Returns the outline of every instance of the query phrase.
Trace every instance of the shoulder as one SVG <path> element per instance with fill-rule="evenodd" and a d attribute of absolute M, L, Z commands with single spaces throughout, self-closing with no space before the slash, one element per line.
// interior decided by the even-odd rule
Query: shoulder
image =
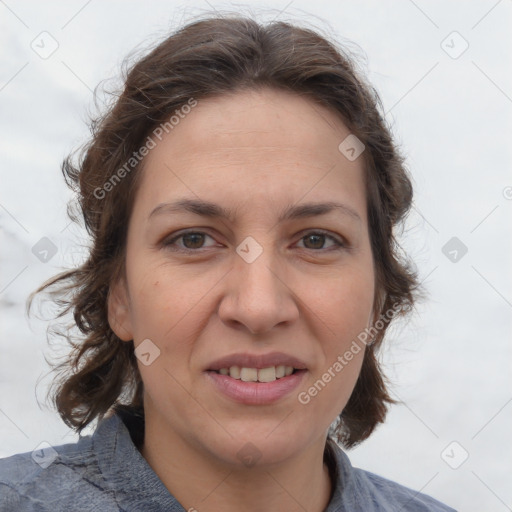
<path fill-rule="evenodd" d="M 331 503 L 333 508 L 328 508 L 326 512 L 338 510 L 346 510 L 366 512 L 395 512 L 399 510 L 403 512 L 455 512 L 454 509 L 429 496 L 392 481 L 368 471 L 352 467 L 348 457 L 339 446 L 331 444 L 335 462 L 335 486 Z"/>
<path fill-rule="evenodd" d="M 106 484 L 101 473 L 92 436 L 86 436 L 73 443 L 55 446 L 47 445 L 31 452 L 19 453 L 0 460 L 0 512 L 23 511 L 45 511 L 58 512 L 66 510 L 89 510 L 100 490 L 104 494 Z"/>
<path fill-rule="evenodd" d="M 358 486 L 370 493 L 377 500 L 384 506 L 376 510 L 396 511 L 399 504 L 398 510 L 414 512 L 454 512 L 454 509 L 427 495 L 370 472 L 360 469 L 354 468 L 355 479 Z"/>

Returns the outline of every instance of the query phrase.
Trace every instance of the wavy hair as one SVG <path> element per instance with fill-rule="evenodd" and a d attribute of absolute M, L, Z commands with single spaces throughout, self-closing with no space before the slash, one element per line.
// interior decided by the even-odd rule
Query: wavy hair
<path fill-rule="evenodd" d="M 70 343 L 71 349 L 63 362 L 52 369 L 58 373 L 50 389 L 52 401 L 64 422 L 78 432 L 107 413 L 131 411 L 132 416 L 143 420 L 143 386 L 134 352 L 133 342 L 121 342 L 109 326 L 107 300 L 112 284 L 124 274 L 127 227 L 144 160 L 137 162 L 127 171 L 126 165 L 156 127 L 193 98 L 197 101 L 243 90 L 269 87 L 304 96 L 336 113 L 346 125 L 365 145 L 364 160 L 368 220 L 376 283 L 374 310 L 376 319 L 389 310 L 399 308 L 399 316 L 408 314 L 414 304 L 418 280 L 411 262 L 401 256 L 394 228 L 404 220 L 412 204 L 412 185 L 400 153 L 384 120 L 382 104 L 376 91 L 365 80 L 346 50 L 314 30 L 283 22 L 272 22 L 265 25 L 243 16 L 214 17 L 210 16 L 190 23 L 169 36 L 127 69 L 123 75 L 123 90 L 106 111 L 91 121 L 91 137 L 78 155 L 72 153 L 63 161 L 62 169 L 67 185 L 77 193 L 74 208 L 80 215 L 69 214 L 73 220 L 82 217 L 91 242 L 86 261 L 76 268 L 60 273 L 41 285 L 28 299 L 28 312 L 35 294 L 46 291 L 60 308 L 55 321 L 71 312 L 80 335 L 72 337 L 68 328 L 60 331 Z M 352 394 L 329 435 L 348 449 L 368 437 L 379 423 L 384 421 L 389 404 L 394 402 L 387 390 L 386 381 L 378 362 L 377 353 L 390 322 L 386 322 L 366 347 L 361 371 Z M 123 177 L 105 194 L 105 185 L 124 167 Z"/>

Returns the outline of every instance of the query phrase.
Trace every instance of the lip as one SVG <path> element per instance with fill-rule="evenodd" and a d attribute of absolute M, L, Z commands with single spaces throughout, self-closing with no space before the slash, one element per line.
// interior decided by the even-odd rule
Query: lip
<path fill-rule="evenodd" d="M 212 370 L 204 372 L 206 376 L 213 385 L 215 389 L 228 398 L 236 402 L 247 405 L 267 405 L 272 404 L 287 396 L 300 385 L 307 373 L 307 369 L 301 369 L 288 376 L 267 383 L 251 382 L 245 382 L 231 377 L 227 375 L 222 375 Z"/>
<path fill-rule="evenodd" d="M 210 364 L 205 370 L 208 371 L 217 371 L 223 368 L 229 368 L 232 366 L 261 369 L 279 365 L 290 366 L 298 370 L 307 370 L 306 364 L 296 357 L 280 352 L 273 352 L 265 354 L 257 354 L 241 353 L 228 355 L 218 359 Z"/>

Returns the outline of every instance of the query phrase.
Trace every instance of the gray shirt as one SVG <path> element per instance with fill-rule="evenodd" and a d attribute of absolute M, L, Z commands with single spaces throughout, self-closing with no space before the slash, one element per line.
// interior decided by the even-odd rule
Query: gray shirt
<path fill-rule="evenodd" d="M 170 493 L 140 453 L 134 441 L 137 437 L 130 422 L 125 423 L 117 413 L 101 420 L 92 436 L 81 436 L 77 442 L 14 455 L 0 460 L 0 512 L 36 512 L 102 511 L 185 512 L 184 508 Z M 347 455 L 335 444 L 327 443 L 326 458 L 334 484 L 331 499 L 325 512 L 365 512 L 430 511 L 441 512 L 454 510 L 431 498 L 369 472 L 352 467 Z"/>

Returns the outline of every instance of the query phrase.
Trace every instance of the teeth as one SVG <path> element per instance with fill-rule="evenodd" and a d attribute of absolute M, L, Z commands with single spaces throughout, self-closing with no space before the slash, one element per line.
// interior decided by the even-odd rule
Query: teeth
<path fill-rule="evenodd" d="M 272 382 L 276 380 L 292 374 L 294 370 L 294 368 L 290 366 L 281 365 L 277 366 L 273 366 L 261 369 L 233 366 L 229 368 L 223 368 L 217 371 L 222 375 L 228 375 L 232 378 L 246 382 Z"/>
<path fill-rule="evenodd" d="M 241 370 L 240 369 L 238 366 L 233 366 L 229 368 L 229 374 L 232 378 L 236 379 L 240 379 Z"/>
<path fill-rule="evenodd" d="M 276 368 L 274 367 L 270 367 L 258 370 L 258 381 L 261 382 L 271 382 L 276 380 Z"/>
<path fill-rule="evenodd" d="M 242 367 L 240 371 L 240 379 L 245 382 L 256 382 L 258 379 L 258 370 L 254 368 L 248 368 Z"/>

